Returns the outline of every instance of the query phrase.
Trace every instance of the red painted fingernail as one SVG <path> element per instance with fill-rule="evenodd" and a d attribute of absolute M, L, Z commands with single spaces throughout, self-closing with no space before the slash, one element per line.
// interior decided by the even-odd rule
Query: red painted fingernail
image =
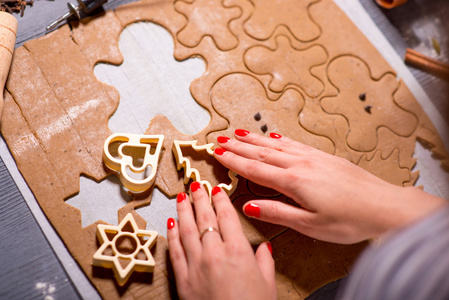
<path fill-rule="evenodd" d="M 220 192 L 221 190 L 221 188 L 217 186 L 213 188 L 212 191 L 212 195 L 214 196 Z"/>
<path fill-rule="evenodd" d="M 220 136 L 217 138 L 217 142 L 222 144 L 226 143 L 231 139 L 228 137 L 224 136 Z"/>
<path fill-rule="evenodd" d="M 178 194 L 177 197 L 177 202 L 179 203 L 185 200 L 187 196 L 186 195 L 184 192 L 182 192 Z"/>
<path fill-rule="evenodd" d="M 269 134 L 270 137 L 274 139 L 279 139 L 283 136 L 281 135 L 273 132 Z"/>
<path fill-rule="evenodd" d="M 236 135 L 242 137 L 243 137 L 247 136 L 250 132 L 246 130 L 240 129 L 236 129 L 235 132 Z"/>
<path fill-rule="evenodd" d="M 258 205 L 251 203 L 247 205 L 246 205 L 244 209 L 244 213 L 248 216 L 257 218 L 260 217 L 260 207 Z"/>
<path fill-rule="evenodd" d="M 267 241 L 267 244 L 266 242 L 268 250 L 270 251 L 271 255 L 273 255 L 273 251 L 271 242 L 269 241 Z"/>
<path fill-rule="evenodd" d="M 221 148 L 215 148 L 214 150 L 215 154 L 220 155 L 220 156 L 224 154 L 226 151 L 225 149 Z"/>
<path fill-rule="evenodd" d="M 196 182 L 193 182 L 190 186 L 191 191 L 194 192 L 195 192 L 200 189 L 201 186 L 200 183 L 195 181 Z"/>
<path fill-rule="evenodd" d="M 173 218 L 168 218 L 167 221 L 167 228 L 168 230 L 172 229 L 175 225 L 175 222 Z"/>

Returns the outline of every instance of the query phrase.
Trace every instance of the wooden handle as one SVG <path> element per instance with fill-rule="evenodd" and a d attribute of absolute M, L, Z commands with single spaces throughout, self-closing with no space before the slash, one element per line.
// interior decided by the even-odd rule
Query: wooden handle
<path fill-rule="evenodd" d="M 14 16 L 8 13 L 4 12 L 0 12 L 0 89 L 1 93 L 0 98 L 0 124 L 3 110 L 4 101 L 3 100 L 3 93 L 5 85 L 11 64 L 14 49 L 16 38 L 18 23 Z"/>
<path fill-rule="evenodd" d="M 406 49 L 405 62 L 408 64 L 427 72 L 440 77 L 444 79 L 449 80 L 449 65 L 433 59 L 422 54 L 412 49 L 408 48 Z"/>

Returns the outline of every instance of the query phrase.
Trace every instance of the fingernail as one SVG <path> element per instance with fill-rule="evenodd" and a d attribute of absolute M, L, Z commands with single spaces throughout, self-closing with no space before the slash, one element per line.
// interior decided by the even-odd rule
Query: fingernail
<path fill-rule="evenodd" d="M 270 137 L 274 139 L 279 139 L 283 136 L 281 135 L 273 132 L 269 134 Z"/>
<path fill-rule="evenodd" d="M 195 181 L 196 182 L 193 182 L 190 186 L 191 191 L 194 192 L 195 192 L 200 189 L 201 186 L 200 183 Z"/>
<path fill-rule="evenodd" d="M 224 136 L 220 136 L 217 138 L 217 142 L 222 144 L 226 143 L 231 139 L 228 137 Z"/>
<path fill-rule="evenodd" d="M 244 209 L 244 213 L 248 216 L 257 218 L 260 217 L 260 207 L 258 205 L 251 203 L 247 205 L 246 205 Z"/>
<path fill-rule="evenodd" d="M 271 255 L 273 255 L 273 251 L 271 242 L 269 241 L 268 240 L 266 244 L 269 251 L 270 251 Z"/>
<path fill-rule="evenodd" d="M 175 222 L 173 218 L 168 218 L 167 221 L 167 228 L 168 230 L 172 229 L 175 225 Z"/>
<path fill-rule="evenodd" d="M 212 191 L 212 195 L 214 196 L 220 192 L 221 190 L 221 188 L 217 186 L 213 188 Z"/>
<path fill-rule="evenodd" d="M 242 137 L 243 137 L 247 136 L 250 132 L 246 130 L 240 129 L 236 129 L 235 132 L 236 135 Z"/>
<path fill-rule="evenodd" d="M 185 200 L 186 198 L 186 194 L 183 192 L 182 192 L 178 194 L 177 197 L 177 202 L 179 203 Z"/>
<path fill-rule="evenodd" d="M 220 156 L 224 154 L 226 151 L 225 149 L 221 148 L 215 148 L 214 150 L 215 154 L 220 155 Z"/>

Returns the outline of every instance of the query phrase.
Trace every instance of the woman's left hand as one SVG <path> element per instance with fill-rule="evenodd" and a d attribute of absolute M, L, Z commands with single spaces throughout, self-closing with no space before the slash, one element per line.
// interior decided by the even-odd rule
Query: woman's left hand
<path fill-rule="evenodd" d="M 194 205 L 196 218 L 188 196 L 184 193 L 180 193 L 177 198 L 177 208 L 179 223 L 170 217 L 167 222 L 167 234 L 170 257 L 172 262 L 179 296 L 183 299 L 276 299 L 276 292 L 274 261 L 271 254 L 271 243 L 262 243 L 255 253 L 244 234 L 236 211 L 225 192 L 216 186 L 212 191 L 212 198 L 215 210 L 210 203 L 208 195 L 204 188 L 197 182 L 193 182 L 190 187 Z"/>

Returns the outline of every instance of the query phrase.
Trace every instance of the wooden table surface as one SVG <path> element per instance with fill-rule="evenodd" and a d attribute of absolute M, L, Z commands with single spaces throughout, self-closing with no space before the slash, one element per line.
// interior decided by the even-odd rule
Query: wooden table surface
<path fill-rule="evenodd" d="M 0 299 L 81 299 L 80 295 L 55 254 L 11 176 L 0 156 Z M 389 11 L 381 9 L 371 0 L 359 0 L 393 46 L 399 55 L 403 57 L 407 47 L 413 48 L 417 50 L 449 64 L 449 36 L 444 35 L 449 32 L 449 8 L 445 0 L 426 1 L 422 0 L 410 0 L 407 4 Z M 63 0 L 49 1 L 39 0 L 34 3 L 33 7 L 27 7 L 23 18 L 16 14 L 19 24 L 16 45 L 18 47 L 28 40 L 45 35 L 45 27 L 52 21 L 67 11 L 67 3 Z M 449 83 L 438 78 L 410 67 L 411 72 L 418 80 L 445 120 L 448 121 L 449 111 Z M 315 295 L 319 297 L 325 296 L 332 300 L 336 289 L 332 287 L 327 287 Z M 104 9 L 110 9 L 132 1 L 128 0 L 118 0 L 106 4 Z M 433 48 L 429 37 L 434 37 L 440 42 L 441 52 L 438 56 Z"/>

